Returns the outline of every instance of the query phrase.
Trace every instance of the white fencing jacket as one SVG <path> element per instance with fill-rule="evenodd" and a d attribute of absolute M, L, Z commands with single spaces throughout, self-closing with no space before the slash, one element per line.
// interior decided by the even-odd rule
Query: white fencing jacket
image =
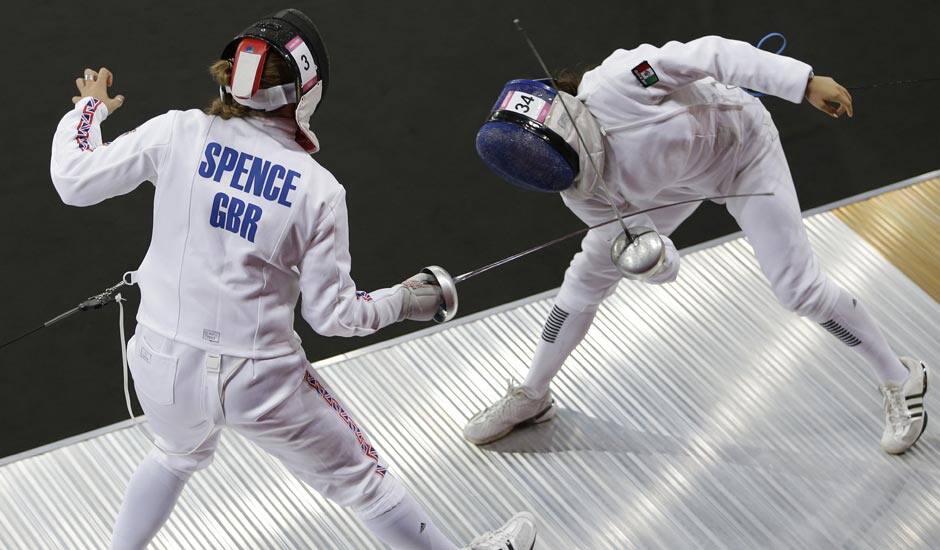
<path fill-rule="evenodd" d="M 725 194 L 734 192 L 732 184 L 749 136 L 770 118 L 761 102 L 740 88 L 747 88 L 798 103 L 802 100 L 812 69 L 809 65 L 791 58 L 766 52 L 744 42 L 708 35 L 687 43 L 670 42 L 659 48 L 645 43 L 632 50 L 618 49 L 599 66 L 585 73 L 577 94 L 598 121 L 606 137 L 605 179 L 621 211 L 626 212 L 708 194 Z M 595 224 L 611 218 L 611 210 L 598 186 L 588 189 L 577 187 L 562 193 L 565 204 L 588 224 Z M 656 225 L 647 216 L 631 220 L 631 225 Z M 675 246 L 664 236 L 668 253 L 675 255 Z M 657 218 L 669 218 L 667 208 Z"/>
<path fill-rule="evenodd" d="M 367 335 L 401 318 L 404 291 L 398 286 L 371 294 L 357 291 L 351 276 L 345 189 L 293 141 L 297 125 L 289 119 L 253 118 L 223 120 L 197 110 L 172 111 L 152 119 L 108 144 L 102 144 L 100 124 L 109 115 L 103 102 L 85 97 L 59 123 L 52 146 L 51 178 L 64 203 L 84 207 L 131 191 L 146 180 L 155 184 L 151 245 L 136 274 L 142 296 L 137 322 L 166 337 L 221 354 L 255 358 L 275 357 L 296 351 L 301 343 L 293 328 L 295 302 L 302 293 L 302 315 L 320 335 Z"/>

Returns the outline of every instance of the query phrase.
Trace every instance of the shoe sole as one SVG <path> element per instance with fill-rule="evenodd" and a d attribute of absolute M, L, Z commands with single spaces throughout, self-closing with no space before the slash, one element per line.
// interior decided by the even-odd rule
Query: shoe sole
<path fill-rule="evenodd" d="M 556 409 L 553 402 L 544 409 L 532 417 L 516 424 L 501 432 L 489 438 L 479 440 L 475 440 L 465 437 L 469 442 L 479 446 L 488 444 L 496 441 L 506 436 L 517 428 L 529 426 L 541 423 L 550 420 L 555 417 Z"/>

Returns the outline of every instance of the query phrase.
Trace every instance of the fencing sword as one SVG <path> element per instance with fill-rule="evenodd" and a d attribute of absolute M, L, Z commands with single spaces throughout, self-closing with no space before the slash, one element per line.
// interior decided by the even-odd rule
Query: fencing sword
<path fill-rule="evenodd" d="M 452 319 L 456 316 L 458 305 L 456 285 L 492 270 L 520 259 L 531 254 L 584 234 L 592 230 L 618 222 L 625 226 L 624 219 L 667 208 L 712 200 L 752 197 L 766 197 L 773 196 L 774 192 L 759 192 L 755 193 L 730 194 L 701 197 L 656 206 L 635 211 L 628 214 L 577 230 L 482 266 L 478 267 L 453 278 L 444 268 L 434 265 L 426 267 L 422 272 L 431 275 L 441 288 L 443 301 L 433 319 L 439 323 L 443 323 Z"/>
<path fill-rule="evenodd" d="M 75 314 L 81 312 L 100 309 L 108 304 L 115 302 L 120 299 L 120 295 L 117 291 L 122 287 L 130 284 L 122 279 L 122 281 L 106 289 L 102 293 L 89 297 L 78 305 L 66 311 L 12 339 L 0 344 L 0 349 L 4 348 L 43 329 L 58 323 Z"/>
<path fill-rule="evenodd" d="M 453 319 L 457 313 L 458 303 L 456 285 L 534 253 L 587 233 L 592 230 L 618 222 L 625 226 L 624 219 L 663 209 L 704 201 L 750 197 L 773 196 L 774 192 L 760 192 L 709 196 L 685 200 L 656 206 L 635 211 L 628 214 L 576 230 L 548 241 L 453 277 L 444 268 L 434 265 L 424 268 L 422 272 L 431 275 L 442 289 L 443 301 L 434 318 L 437 322 L 442 323 Z M 76 306 L 0 345 L 0 350 L 45 328 L 52 326 L 77 313 L 98 309 L 122 299 L 118 289 L 133 284 L 125 278 L 118 283 L 107 288 L 102 292 L 86 299 Z"/>
<path fill-rule="evenodd" d="M 882 87 L 907 86 L 931 82 L 935 82 L 940 81 L 940 77 L 928 77 L 926 78 L 922 78 L 902 80 L 887 81 L 865 84 L 861 84 L 845 86 L 846 90 L 864 90 Z"/>

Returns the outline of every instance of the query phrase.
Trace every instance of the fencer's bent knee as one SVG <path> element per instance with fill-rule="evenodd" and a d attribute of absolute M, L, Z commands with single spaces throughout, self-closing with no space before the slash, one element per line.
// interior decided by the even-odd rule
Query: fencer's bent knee
<path fill-rule="evenodd" d="M 827 319 L 832 310 L 836 293 L 836 287 L 824 274 L 820 273 L 809 282 L 802 282 L 798 278 L 785 278 L 780 281 L 773 282 L 773 291 L 779 303 L 786 309 L 812 320 Z"/>
<path fill-rule="evenodd" d="M 556 301 L 565 303 L 565 310 L 572 312 L 597 310 L 600 304 L 615 292 L 622 277 L 613 267 L 612 261 L 608 272 L 603 272 L 591 270 L 588 265 L 577 264 L 577 257 L 565 274 L 563 283 L 557 295 Z"/>
<path fill-rule="evenodd" d="M 400 503 L 404 498 L 406 493 L 404 488 L 396 478 L 390 474 L 386 474 L 382 479 L 378 489 L 367 498 L 359 500 L 352 508 L 356 515 L 362 519 L 366 520 L 374 518 L 387 512 Z"/>
<path fill-rule="evenodd" d="M 556 297 L 556 303 L 566 311 L 570 313 L 596 311 L 602 302 L 616 291 L 619 280 L 602 287 L 598 286 L 586 285 L 582 282 L 566 276 L 565 280 Z"/>

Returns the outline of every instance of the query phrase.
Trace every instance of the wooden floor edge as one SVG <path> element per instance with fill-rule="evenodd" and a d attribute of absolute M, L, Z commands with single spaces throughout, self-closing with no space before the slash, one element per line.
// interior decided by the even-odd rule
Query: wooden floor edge
<path fill-rule="evenodd" d="M 939 177 L 836 208 L 831 212 L 869 243 L 889 261 L 937 301 L 940 302 L 940 177 Z"/>

